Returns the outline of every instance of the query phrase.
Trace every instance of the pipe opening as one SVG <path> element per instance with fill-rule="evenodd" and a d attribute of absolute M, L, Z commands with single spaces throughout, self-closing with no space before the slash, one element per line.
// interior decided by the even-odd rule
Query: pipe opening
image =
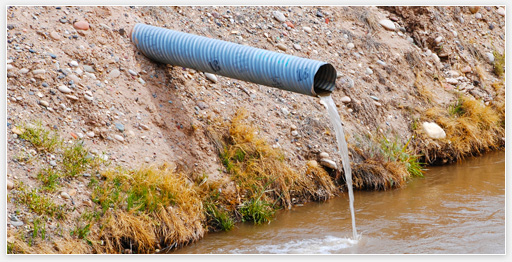
<path fill-rule="evenodd" d="M 314 79 L 313 88 L 314 94 L 322 96 L 328 95 L 334 90 L 337 73 L 334 67 L 330 64 L 325 64 L 320 67 L 315 75 Z"/>

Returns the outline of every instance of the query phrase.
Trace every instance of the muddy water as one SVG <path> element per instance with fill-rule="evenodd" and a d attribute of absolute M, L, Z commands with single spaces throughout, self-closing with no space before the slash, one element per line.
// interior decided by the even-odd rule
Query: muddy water
<path fill-rule="evenodd" d="M 410 181 L 405 188 L 383 192 L 355 192 L 355 204 L 360 238 L 357 242 L 350 239 L 352 234 L 350 211 L 347 207 L 348 195 L 342 195 L 323 203 L 313 203 L 280 212 L 272 223 L 258 226 L 250 224 L 239 224 L 231 232 L 210 233 L 203 239 L 174 253 L 197 253 L 201 254 L 218 253 L 238 254 L 251 253 L 277 254 L 296 253 L 316 254 L 327 253 L 337 254 L 350 253 L 372 253 L 383 254 L 404 253 L 427 254 L 431 253 L 470 254 L 481 253 L 486 254 L 505 253 L 505 152 L 495 152 L 476 158 L 471 158 L 459 164 L 441 167 L 430 167 L 424 178 L 416 178 Z"/>
<path fill-rule="evenodd" d="M 242 254 L 251 253 L 276 254 L 319 254 L 328 253 L 335 254 L 352 253 L 401 254 L 405 253 L 424 254 L 439 253 L 462 254 L 503 254 L 505 250 L 505 152 L 495 152 L 476 158 L 468 159 L 462 163 L 441 167 L 430 167 L 424 178 L 416 178 L 410 181 L 405 188 L 380 192 L 355 192 L 355 205 L 360 236 L 359 241 L 350 240 L 352 233 L 350 212 L 347 207 L 348 195 L 342 195 L 323 203 L 313 203 L 280 212 L 272 223 L 258 226 L 250 224 L 239 224 L 231 232 L 210 233 L 202 240 L 175 252 L 207 254 L 213 253 Z"/>

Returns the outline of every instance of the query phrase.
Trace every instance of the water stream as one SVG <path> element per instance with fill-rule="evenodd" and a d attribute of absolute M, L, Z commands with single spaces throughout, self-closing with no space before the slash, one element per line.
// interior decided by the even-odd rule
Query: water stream
<path fill-rule="evenodd" d="M 352 174 L 351 170 L 347 144 L 345 138 L 342 124 L 341 119 L 337 111 L 336 106 L 330 94 L 326 96 L 320 96 L 321 101 L 327 109 L 330 121 L 335 130 L 338 148 L 341 157 L 346 181 L 349 195 L 349 204 L 351 215 L 353 235 L 353 239 L 357 240 L 358 238 L 355 220 L 354 204 L 354 200 L 352 180 Z"/>

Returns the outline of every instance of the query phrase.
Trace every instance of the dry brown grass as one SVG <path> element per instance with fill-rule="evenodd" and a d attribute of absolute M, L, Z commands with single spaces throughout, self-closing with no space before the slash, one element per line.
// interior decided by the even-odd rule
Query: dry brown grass
<path fill-rule="evenodd" d="M 410 175 L 407 171 L 407 167 L 403 162 L 391 161 L 386 162 L 373 159 L 368 159 L 360 163 L 355 165 L 353 169 L 353 185 L 355 189 L 376 190 L 386 190 L 392 188 L 403 186 Z"/>
<path fill-rule="evenodd" d="M 451 109 L 452 113 L 445 109 L 439 107 L 435 107 L 427 110 L 425 116 L 426 120 L 432 120 L 439 124 L 446 132 L 446 138 L 438 141 L 431 141 L 419 131 L 418 135 L 423 135 L 423 143 L 418 145 L 425 156 L 426 163 L 434 163 L 440 160 L 447 161 L 459 160 L 468 155 L 477 154 L 490 149 L 496 149 L 504 144 L 503 138 L 505 133 L 504 126 L 504 114 L 495 110 L 493 107 L 484 105 L 482 101 L 466 96 L 461 96 L 459 104 L 455 107 L 461 107 L 456 110 Z"/>
<path fill-rule="evenodd" d="M 425 77 L 425 73 L 422 71 L 420 71 L 416 73 L 416 78 L 414 84 L 418 92 L 420 98 L 426 102 L 430 102 L 434 99 L 434 95 L 432 91 L 431 90 L 432 88 L 426 82 Z"/>

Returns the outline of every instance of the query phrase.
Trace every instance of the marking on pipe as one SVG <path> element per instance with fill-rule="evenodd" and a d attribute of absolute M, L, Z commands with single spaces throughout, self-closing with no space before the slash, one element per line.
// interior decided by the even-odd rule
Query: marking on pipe
<path fill-rule="evenodd" d="M 215 59 L 212 60 L 208 62 L 209 66 L 211 67 L 214 72 L 217 72 L 221 70 L 221 68 L 219 64 L 219 62 L 216 57 Z"/>
<path fill-rule="evenodd" d="M 297 80 L 300 82 L 309 78 L 309 73 L 308 68 L 303 68 L 305 69 L 297 69 L 296 74 L 297 72 Z"/>

